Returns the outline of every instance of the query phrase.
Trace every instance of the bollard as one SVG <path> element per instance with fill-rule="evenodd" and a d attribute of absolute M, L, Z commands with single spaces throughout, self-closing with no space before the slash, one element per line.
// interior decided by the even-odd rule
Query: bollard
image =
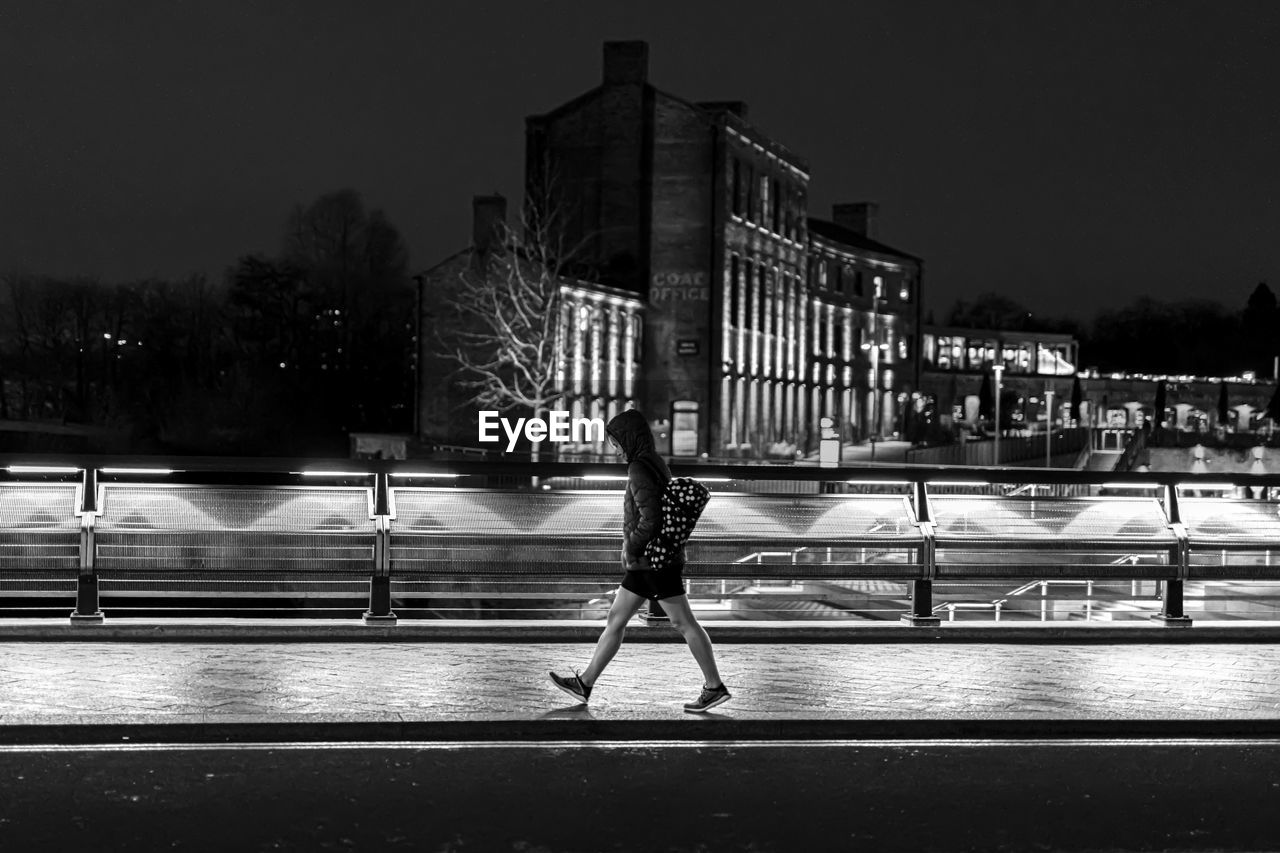
<path fill-rule="evenodd" d="M 390 577 L 386 575 L 375 575 L 370 577 L 369 608 L 363 616 L 364 623 L 382 625 L 393 624 L 397 623 L 397 617 L 391 610 L 391 596 Z"/>
<path fill-rule="evenodd" d="M 1183 580 L 1168 580 L 1163 582 L 1162 599 L 1162 611 L 1151 618 L 1171 627 L 1190 627 L 1193 619 L 1185 615 L 1183 607 Z"/>
<path fill-rule="evenodd" d="M 911 585 L 911 609 L 909 613 L 901 616 L 901 621 L 917 627 L 929 627 L 940 626 L 941 619 L 934 614 L 932 607 L 932 580 L 912 580 Z"/>
<path fill-rule="evenodd" d="M 95 625 L 104 622 L 104 616 L 100 609 L 98 582 L 96 575 L 96 545 L 94 533 L 94 518 L 100 510 L 97 500 L 97 469 L 89 468 L 84 471 L 81 496 L 81 505 L 78 510 L 81 520 L 79 551 L 79 566 L 75 610 L 69 615 L 72 625 Z"/>
<path fill-rule="evenodd" d="M 649 600 L 647 608 L 643 613 L 642 617 L 645 623 L 651 625 L 669 624 L 670 620 L 658 601 L 654 600 Z"/>
<path fill-rule="evenodd" d="M 390 511 L 388 476 L 384 473 L 375 474 L 374 493 L 374 511 L 375 533 L 373 560 L 373 569 L 370 579 L 369 608 L 363 616 L 363 622 L 367 625 L 395 625 L 398 619 L 391 609 L 390 562 Z"/>
<path fill-rule="evenodd" d="M 76 609 L 71 613 L 70 617 L 72 624 L 101 624 L 104 620 L 104 616 L 99 607 L 99 601 L 98 580 L 91 570 L 88 574 L 82 572 L 78 577 L 76 599 Z"/>

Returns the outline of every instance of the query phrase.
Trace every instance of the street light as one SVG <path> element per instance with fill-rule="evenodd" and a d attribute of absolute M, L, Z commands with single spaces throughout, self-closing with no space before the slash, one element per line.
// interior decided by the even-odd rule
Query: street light
<path fill-rule="evenodd" d="M 1051 452 L 1050 448 L 1053 422 L 1053 398 L 1055 393 L 1052 387 L 1048 386 L 1045 391 L 1046 401 L 1046 468 L 1051 467 Z"/>
<path fill-rule="evenodd" d="M 413 414 L 412 419 L 413 441 L 420 441 L 422 428 L 421 417 L 421 386 L 423 379 L 423 347 L 422 326 L 423 294 L 425 283 L 425 275 L 418 274 L 411 277 L 415 284 L 415 318 L 414 322 L 415 336 L 415 350 L 412 375 L 414 386 L 412 397 L 413 401 Z"/>
<path fill-rule="evenodd" d="M 1000 451 L 1001 417 L 1000 406 L 1002 386 L 1001 381 L 1004 365 L 994 363 L 993 370 L 995 377 L 995 404 L 994 409 L 995 413 L 994 436 L 994 465 L 998 466 L 1000 462 Z"/>

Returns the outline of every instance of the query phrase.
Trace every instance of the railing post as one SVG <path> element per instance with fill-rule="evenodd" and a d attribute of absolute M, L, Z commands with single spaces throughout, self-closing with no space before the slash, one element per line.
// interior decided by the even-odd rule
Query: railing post
<path fill-rule="evenodd" d="M 391 516 L 388 480 L 390 475 L 383 473 L 376 473 L 374 488 L 374 512 L 375 532 L 373 562 L 373 569 L 370 579 L 369 608 L 363 616 L 364 624 L 395 625 L 398 619 L 391 609 L 390 568 L 390 528 Z"/>
<path fill-rule="evenodd" d="M 913 580 L 911 588 L 911 609 L 909 613 L 902 616 L 900 620 L 916 627 L 932 627 L 939 626 L 941 621 L 933 612 L 932 597 L 932 580 Z"/>
<path fill-rule="evenodd" d="M 909 613 L 901 615 L 901 621 L 916 627 L 939 627 L 942 620 L 933 613 L 932 592 L 932 583 L 937 573 L 935 531 L 928 499 L 926 484 L 922 480 L 913 484 L 913 506 L 923 539 L 920 556 L 922 578 L 911 581 L 911 607 Z"/>
<path fill-rule="evenodd" d="M 1166 484 L 1164 494 L 1164 504 L 1167 517 L 1177 539 L 1176 547 L 1170 549 L 1170 560 L 1176 566 L 1177 579 L 1164 580 L 1162 588 L 1162 611 L 1152 619 L 1170 627 L 1190 627 L 1193 621 L 1185 615 L 1183 597 L 1185 580 L 1189 575 L 1189 541 L 1186 528 L 1181 519 L 1176 484 Z"/>
<path fill-rule="evenodd" d="M 642 612 L 642 617 L 645 623 L 650 625 L 659 624 L 669 624 L 670 618 L 657 600 L 649 600 L 647 608 Z"/>
<path fill-rule="evenodd" d="M 94 520 L 100 509 L 97 498 L 97 470 L 88 467 L 84 472 L 80 505 L 77 513 L 81 519 L 79 550 L 79 569 L 78 573 L 75 610 L 69 615 L 72 625 L 91 625 L 100 624 L 105 620 L 100 608 L 98 581 L 96 574 L 96 546 L 94 532 Z"/>

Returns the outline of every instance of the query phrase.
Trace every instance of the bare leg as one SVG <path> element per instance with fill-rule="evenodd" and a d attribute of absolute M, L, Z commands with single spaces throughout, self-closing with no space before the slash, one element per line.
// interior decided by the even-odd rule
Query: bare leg
<path fill-rule="evenodd" d="M 712 645 L 708 635 L 694 615 L 685 594 L 673 597 L 660 599 L 660 604 L 669 617 L 672 625 L 684 638 L 701 670 L 705 680 L 704 685 L 708 687 L 717 687 L 722 685 L 716 662 Z"/>
<path fill-rule="evenodd" d="M 644 598 L 624 588 L 619 587 L 608 615 L 606 627 L 597 642 L 596 648 L 589 664 L 579 676 L 588 686 L 592 686 L 620 648 L 627 623 L 635 614 L 644 602 Z"/>

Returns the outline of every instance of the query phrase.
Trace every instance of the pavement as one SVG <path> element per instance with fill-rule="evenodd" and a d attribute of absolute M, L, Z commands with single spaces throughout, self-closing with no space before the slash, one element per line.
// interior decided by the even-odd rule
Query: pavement
<path fill-rule="evenodd" d="M 585 666 L 599 625 L 581 625 L 576 636 L 515 629 L 483 639 L 461 631 L 363 635 L 293 626 L 289 643 L 272 637 L 269 628 L 222 623 L 118 626 L 114 639 L 87 629 L 8 621 L 0 625 L 0 744 L 157 742 L 404 741 L 478 740 L 543 741 L 588 739 L 725 741 L 779 739 L 1145 737 L 1280 737 L 1280 646 L 1275 625 L 1229 630 L 1143 626 L 1134 630 L 1097 632 L 1083 626 L 1054 632 L 929 629 L 890 626 L 814 639 L 811 633 L 759 643 L 712 628 L 720 669 L 735 698 L 708 715 L 685 714 L 681 704 L 695 697 L 703 680 L 693 658 L 671 628 L 637 623 L 585 707 L 551 687 L 546 672 Z"/>

